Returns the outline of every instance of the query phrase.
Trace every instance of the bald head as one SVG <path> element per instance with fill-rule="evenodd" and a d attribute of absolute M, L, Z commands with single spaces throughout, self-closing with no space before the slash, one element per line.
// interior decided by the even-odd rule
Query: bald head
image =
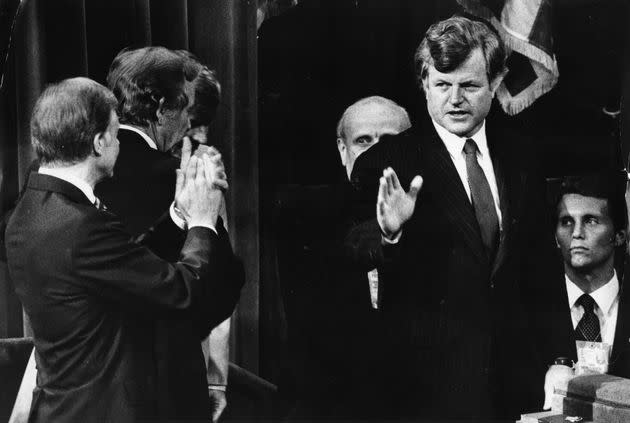
<path fill-rule="evenodd" d="M 346 167 L 347 174 L 349 179 L 356 158 L 363 152 L 379 141 L 382 135 L 395 135 L 407 129 L 411 126 L 407 112 L 395 102 L 379 96 L 372 96 L 360 100 L 348 107 L 343 114 L 337 126 L 337 144 L 341 159 L 342 165 Z"/>

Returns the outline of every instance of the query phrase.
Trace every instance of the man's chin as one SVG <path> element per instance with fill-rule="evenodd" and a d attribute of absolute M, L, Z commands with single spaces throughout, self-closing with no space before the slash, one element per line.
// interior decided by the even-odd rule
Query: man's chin
<path fill-rule="evenodd" d="M 473 131 L 474 127 L 471 122 L 465 121 L 457 121 L 449 120 L 446 122 L 445 128 L 451 133 L 460 137 L 465 137 L 469 135 Z"/>
<path fill-rule="evenodd" d="M 584 257 L 572 257 L 571 260 L 571 266 L 575 269 L 581 272 L 585 272 L 589 271 L 592 266 L 592 264 L 590 260 Z"/>

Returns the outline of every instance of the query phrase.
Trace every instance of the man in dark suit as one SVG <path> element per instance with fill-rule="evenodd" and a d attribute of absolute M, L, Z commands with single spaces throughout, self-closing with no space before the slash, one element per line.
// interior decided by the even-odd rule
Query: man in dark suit
<path fill-rule="evenodd" d="M 545 288 L 545 294 L 538 299 L 539 315 L 536 331 L 540 336 L 544 361 L 551 366 L 558 357 L 565 357 L 577 363 L 576 341 L 602 342 L 611 346 L 608 364 L 608 374 L 628 378 L 630 374 L 630 325 L 627 308 L 630 301 L 628 290 L 624 288 L 623 277 L 615 270 L 615 257 L 617 252 L 626 253 L 627 216 L 623 193 L 626 182 L 625 172 L 610 172 L 564 178 L 557 199 L 556 207 L 557 216 L 555 236 L 564 267 L 565 280 Z M 552 386 L 546 386 L 545 408 L 551 407 Z M 547 381 L 553 385 L 552 379 L 559 369 L 553 365 L 548 372 Z M 544 381 L 540 378 L 539 387 Z"/>
<path fill-rule="evenodd" d="M 186 219 L 188 230 L 177 264 L 170 264 L 137 242 L 125 231 L 116 216 L 108 211 L 92 190 L 99 181 L 112 175 L 119 150 L 116 99 L 104 86 L 85 78 L 65 80 L 46 89 L 35 105 L 31 125 L 33 145 L 41 164 L 39 170 L 31 174 L 26 188 L 7 225 L 6 248 L 9 271 L 33 328 L 38 374 L 32 402 L 30 421 L 108 421 L 131 422 L 159 416 L 155 368 L 153 320 L 159 316 L 176 319 L 179 315 L 192 313 L 198 315 L 209 299 L 216 296 L 234 306 L 231 283 L 225 276 L 229 271 L 231 253 L 224 245 L 214 229 L 222 196 L 221 188 L 228 188 L 220 160 L 191 158 L 185 172 L 178 175 L 177 203 Z M 154 249 L 165 244 L 159 239 L 170 234 L 168 228 L 158 227 L 143 240 Z M 218 308 L 212 315 L 202 310 L 208 320 L 219 321 L 231 313 Z"/>
<path fill-rule="evenodd" d="M 389 333 L 390 375 L 383 382 L 383 394 L 391 393 L 388 414 L 417 418 L 486 419 L 502 417 L 511 418 L 534 406 L 530 369 L 542 367 L 533 352 L 521 299 L 532 266 L 545 267 L 545 251 L 553 251 L 553 241 L 545 229 L 544 181 L 535 171 L 529 141 L 485 121 L 493 98 L 505 72 L 505 49 L 499 37 L 486 24 L 457 16 L 430 26 L 415 55 L 417 76 L 425 95 L 430 120 L 394 137 L 385 137 L 356 160 L 352 178 L 361 198 L 356 212 L 357 221 L 346 237 L 347 251 L 368 269 L 377 265 L 382 293 L 382 310 Z"/>
<path fill-rule="evenodd" d="M 372 405 L 379 401 L 378 392 L 380 388 L 375 372 L 380 366 L 378 351 L 381 345 L 380 316 L 377 310 L 378 294 L 376 269 L 369 272 L 350 263 L 343 252 L 342 241 L 348 211 L 351 207 L 352 189 L 348 180 L 357 157 L 379 141 L 382 136 L 397 134 L 411 126 L 407 112 L 393 101 L 379 96 L 373 96 L 357 100 L 345 110 L 337 125 L 337 146 L 344 171 L 337 184 L 299 187 L 286 193 L 280 201 L 282 229 L 275 237 L 280 240 L 279 263 L 288 327 L 288 335 L 296 387 L 289 390 L 295 402 L 290 418 L 296 420 L 307 418 L 361 419 L 373 416 Z"/>
<path fill-rule="evenodd" d="M 159 219 L 172 228 L 172 236 L 162 250 L 165 258 L 169 260 L 176 258 L 184 234 L 182 220 L 173 206 L 168 214 L 163 214 L 172 201 L 176 171 L 181 163 L 168 151 L 182 139 L 191 126 L 191 111 L 195 106 L 196 82 L 203 71 L 202 65 L 187 52 L 170 50 L 162 47 L 146 47 L 121 51 L 113 61 L 107 77 L 108 85 L 117 97 L 121 128 L 119 133 L 120 153 L 112 178 L 98 185 L 96 193 L 122 221 L 128 231 L 134 235 L 143 233 Z M 156 322 L 158 369 L 162 416 L 173 418 L 184 415 L 194 418 L 212 417 L 216 422 L 225 404 L 225 387 L 213 384 L 215 365 L 209 362 L 207 376 L 201 342 L 220 321 L 207 326 L 208 320 L 201 316 L 201 322 L 192 323 L 185 316 L 180 319 L 172 319 Z M 234 258 L 229 276 L 239 288 L 245 280 L 240 262 Z M 231 250 L 229 237 L 220 217 L 216 227 L 225 248 Z M 186 138 L 181 156 L 184 162 L 190 155 L 190 143 Z M 218 152 L 212 148 L 208 151 L 220 159 Z M 208 310 L 221 305 L 208 303 Z M 208 412 L 208 403 L 214 409 Z"/>

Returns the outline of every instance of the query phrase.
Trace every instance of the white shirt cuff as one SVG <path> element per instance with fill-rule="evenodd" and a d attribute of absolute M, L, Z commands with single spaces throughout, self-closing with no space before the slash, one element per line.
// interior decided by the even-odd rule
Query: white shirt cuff
<path fill-rule="evenodd" d="M 211 390 L 216 390 L 225 392 L 227 387 L 226 385 L 208 385 L 208 389 Z"/>
<path fill-rule="evenodd" d="M 396 244 L 398 243 L 400 239 L 402 234 L 402 230 L 400 230 L 398 234 L 392 239 L 390 239 L 382 235 L 382 242 L 385 244 L 392 244 L 390 245 Z"/>
<path fill-rule="evenodd" d="M 176 226 L 185 231 L 187 227 L 187 223 L 179 211 L 179 214 L 175 207 L 174 201 L 169 208 L 169 213 L 172 220 Z M 190 227 L 199 226 L 209 228 L 217 234 L 218 233 L 215 227 L 211 225 L 195 225 Z"/>

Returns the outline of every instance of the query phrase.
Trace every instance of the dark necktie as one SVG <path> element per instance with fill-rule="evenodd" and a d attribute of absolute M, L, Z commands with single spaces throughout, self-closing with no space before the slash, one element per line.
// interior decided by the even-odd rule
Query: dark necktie
<path fill-rule="evenodd" d="M 468 138 L 465 143 L 464 148 L 469 187 L 471 192 L 472 202 L 477 220 L 480 228 L 482 241 L 485 247 L 488 258 L 492 262 L 495 256 L 498 242 L 499 228 L 498 218 L 489 184 L 481 167 L 478 162 L 477 157 L 478 147 L 474 140 Z"/>
<path fill-rule="evenodd" d="M 581 305 L 584 309 L 584 313 L 577 325 L 575 331 L 576 340 L 580 340 L 592 342 L 601 342 L 600 325 L 599 319 L 594 311 L 595 300 L 588 294 L 583 294 L 576 302 L 577 305 Z"/>

